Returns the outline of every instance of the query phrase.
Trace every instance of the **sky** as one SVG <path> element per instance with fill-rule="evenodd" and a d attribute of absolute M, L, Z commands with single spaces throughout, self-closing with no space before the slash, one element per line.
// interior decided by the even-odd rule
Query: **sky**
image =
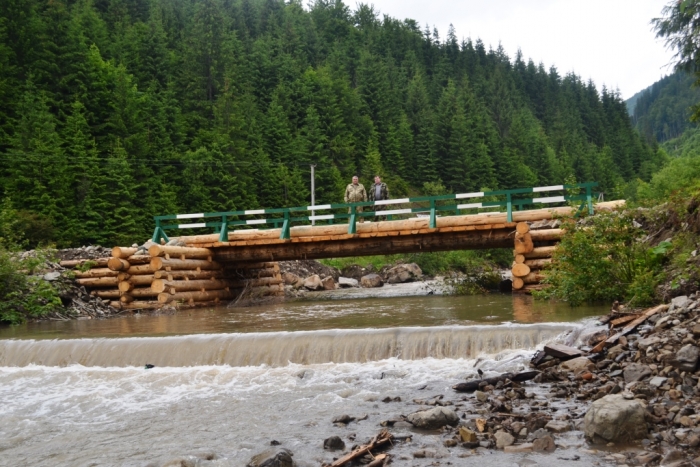
<path fill-rule="evenodd" d="M 519 47 L 526 60 L 530 58 L 536 63 L 543 62 L 547 70 L 554 65 L 562 76 L 569 72 L 574 72 L 585 80 L 592 79 L 599 89 L 604 85 L 619 92 L 625 100 L 672 72 L 673 52 L 667 49 L 662 40 L 657 39 L 650 23 L 652 18 L 661 16 L 661 11 L 668 0 L 458 0 L 366 0 L 357 3 L 373 4 L 380 13 L 400 19 L 415 19 L 422 28 L 427 24 L 438 29 L 441 39 L 445 38 L 449 25 L 453 24 L 459 39 L 482 39 L 486 46 L 498 47 L 499 41 L 512 60 Z"/>

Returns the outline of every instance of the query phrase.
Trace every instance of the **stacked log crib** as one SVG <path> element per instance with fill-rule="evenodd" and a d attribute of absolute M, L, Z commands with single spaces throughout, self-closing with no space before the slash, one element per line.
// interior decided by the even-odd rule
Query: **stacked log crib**
<path fill-rule="evenodd" d="M 158 309 L 167 305 L 194 307 L 214 306 L 243 298 L 256 299 L 263 297 L 285 295 L 278 262 L 246 263 L 220 263 L 213 260 L 212 252 L 209 248 L 159 245 L 152 245 L 147 252 L 136 247 L 113 247 L 111 258 L 100 258 L 96 260 L 77 260 L 61 262 L 61 266 L 74 269 L 75 281 L 86 288 L 90 294 L 109 301 L 110 306 L 117 309 L 129 310 Z"/>
<path fill-rule="evenodd" d="M 530 293 L 534 290 L 540 290 L 546 286 L 540 282 L 546 277 L 546 268 L 551 262 L 551 258 L 556 246 L 564 233 L 562 229 L 557 228 L 561 222 L 557 220 L 546 220 L 532 223 L 522 222 L 517 223 L 514 242 L 514 260 L 511 271 L 513 292 L 520 293 Z"/>

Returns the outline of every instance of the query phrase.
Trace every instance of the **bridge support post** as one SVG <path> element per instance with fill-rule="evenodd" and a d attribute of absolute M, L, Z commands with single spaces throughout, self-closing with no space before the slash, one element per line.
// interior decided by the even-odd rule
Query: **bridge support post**
<path fill-rule="evenodd" d="M 219 238 L 219 242 L 228 242 L 228 223 L 227 216 L 223 214 L 222 219 L 222 223 Z"/>
<path fill-rule="evenodd" d="M 586 198 L 588 207 L 589 215 L 593 215 L 594 213 L 592 201 L 592 197 L 591 186 L 589 185 L 590 186 L 586 186 Z"/>
<path fill-rule="evenodd" d="M 431 198 L 430 203 L 430 213 L 429 228 L 433 229 L 437 228 L 436 221 L 436 211 L 435 200 Z"/>
<path fill-rule="evenodd" d="M 507 193 L 507 222 L 513 222 L 512 213 L 512 202 L 511 193 Z"/>
<path fill-rule="evenodd" d="M 290 215 L 288 210 L 287 209 L 284 213 L 284 219 L 280 235 L 280 239 L 287 240 L 291 239 L 290 228 Z"/>
<path fill-rule="evenodd" d="M 156 226 L 152 237 L 152 241 L 159 244 L 162 238 L 167 243 L 169 240 L 168 236 L 165 233 L 160 224 L 160 220 L 156 219 Z"/>
<path fill-rule="evenodd" d="M 356 207 L 352 205 L 349 221 L 348 230 L 348 234 L 356 234 Z"/>

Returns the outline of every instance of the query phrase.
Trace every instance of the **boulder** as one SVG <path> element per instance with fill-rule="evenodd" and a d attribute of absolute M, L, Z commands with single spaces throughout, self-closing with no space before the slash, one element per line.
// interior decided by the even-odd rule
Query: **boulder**
<path fill-rule="evenodd" d="M 362 287 L 366 288 L 370 288 L 383 287 L 384 283 L 381 277 L 377 274 L 370 274 L 362 277 L 360 282 Z"/>
<path fill-rule="evenodd" d="M 687 344 L 680 349 L 676 354 L 676 356 L 674 364 L 682 371 L 694 372 L 697 365 L 698 360 L 700 356 L 700 349 L 696 346 L 692 344 Z"/>
<path fill-rule="evenodd" d="M 324 288 L 322 282 L 320 278 L 316 273 L 304 280 L 303 286 L 307 289 L 313 291 L 321 290 Z"/>
<path fill-rule="evenodd" d="M 335 290 L 335 282 L 333 278 L 334 277 L 327 276 L 329 277 L 325 277 L 321 280 L 322 284 L 324 290 Z"/>
<path fill-rule="evenodd" d="M 629 441 L 646 438 L 647 433 L 647 426 L 645 420 L 645 406 L 636 399 L 627 399 L 621 394 L 607 395 L 593 402 L 584 419 L 584 432 L 587 438 L 594 442 L 606 442 Z"/>
<path fill-rule="evenodd" d="M 497 431 L 494 435 L 496 442 L 496 447 L 500 449 L 513 445 L 516 439 L 509 433 L 504 431 Z"/>
<path fill-rule="evenodd" d="M 553 452 L 556 448 L 555 442 L 551 436 L 547 435 L 540 438 L 534 440 L 532 444 L 533 448 L 533 451 L 538 452 Z"/>
<path fill-rule="evenodd" d="M 416 412 L 408 415 L 407 420 L 415 426 L 415 427 L 429 430 L 442 428 L 443 426 L 448 425 L 455 426 L 459 422 L 459 418 L 453 410 L 445 407 L 434 407 L 436 408 Z"/>
<path fill-rule="evenodd" d="M 409 263 L 407 264 L 400 264 L 386 271 L 385 276 L 384 275 L 386 282 L 391 284 L 396 283 L 412 282 L 418 280 L 422 277 L 422 272 L 419 266 L 414 263 Z"/>
<path fill-rule="evenodd" d="M 340 277 L 338 283 L 340 288 L 355 288 L 359 287 L 359 281 L 356 279 L 344 277 Z"/>
<path fill-rule="evenodd" d="M 640 381 L 649 377 L 652 373 L 651 369 L 647 365 L 638 363 L 630 363 L 624 370 L 623 375 L 626 383 L 630 383 Z"/>
<path fill-rule="evenodd" d="M 670 305 L 669 311 L 672 311 L 676 309 L 682 309 L 687 307 L 690 301 L 689 297 L 685 295 L 681 296 L 678 296 L 673 298 L 671 302 L 671 307 Z"/>
<path fill-rule="evenodd" d="M 338 436 L 332 436 L 324 440 L 323 447 L 324 449 L 333 451 L 334 450 L 341 450 L 345 448 L 345 444 L 343 440 Z"/>
<path fill-rule="evenodd" d="M 253 457 L 245 467 L 294 467 L 295 464 L 292 458 L 292 452 L 285 448 L 275 447 L 262 452 Z"/>
<path fill-rule="evenodd" d="M 285 285 L 294 285 L 298 282 L 300 281 L 300 277 L 297 275 L 293 273 L 289 272 L 286 272 L 282 274 L 282 278 L 284 281 Z"/>
<path fill-rule="evenodd" d="M 593 371 L 596 369 L 595 364 L 585 357 L 579 357 L 566 361 L 560 364 L 560 369 L 568 371 L 577 374 L 581 373 L 585 371 Z"/>

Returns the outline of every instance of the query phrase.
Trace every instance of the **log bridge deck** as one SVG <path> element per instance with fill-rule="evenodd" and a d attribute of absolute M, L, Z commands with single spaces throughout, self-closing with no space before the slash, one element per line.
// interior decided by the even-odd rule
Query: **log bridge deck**
<path fill-rule="evenodd" d="M 213 228 L 216 233 L 176 237 L 189 247 L 201 247 L 211 249 L 215 261 L 236 263 L 312 259 L 468 249 L 513 248 L 515 227 L 518 222 L 532 222 L 573 215 L 585 208 L 593 212 L 592 189 L 597 183 L 586 183 L 574 185 L 565 185 L 391 200 L 372 202 L 224 212 L 168 215 L 155 217 L 156 225 L 152 240 L 157 243 L 170 241 L 165 230 L 197 228 Z M 184 219 L 203 219 L 205 222 L 185 224 L 165 223 Z M 561 192 L 558 196 L 533 197 L 534 192 Z M 480 198 L 488 201 L 457 204 L 461 199 Z M 323 221 L 333 223 L 326 225 L 293 225 L 291 224 Z M 299 211 L 311 211 L 309 216 L 295 217 Z M 564 206 L 541 208 L 531 208 L 556 203 Z M 239 228 L 256 225 L 271 227 L 263 229 Z M 409 217 L 401 219 L 375 221 L 397 216 Z M 330 211 L 332 214 L 319 214 L 318 211 Z M 489 208 L 492 212 L 478 212 Z"/>

